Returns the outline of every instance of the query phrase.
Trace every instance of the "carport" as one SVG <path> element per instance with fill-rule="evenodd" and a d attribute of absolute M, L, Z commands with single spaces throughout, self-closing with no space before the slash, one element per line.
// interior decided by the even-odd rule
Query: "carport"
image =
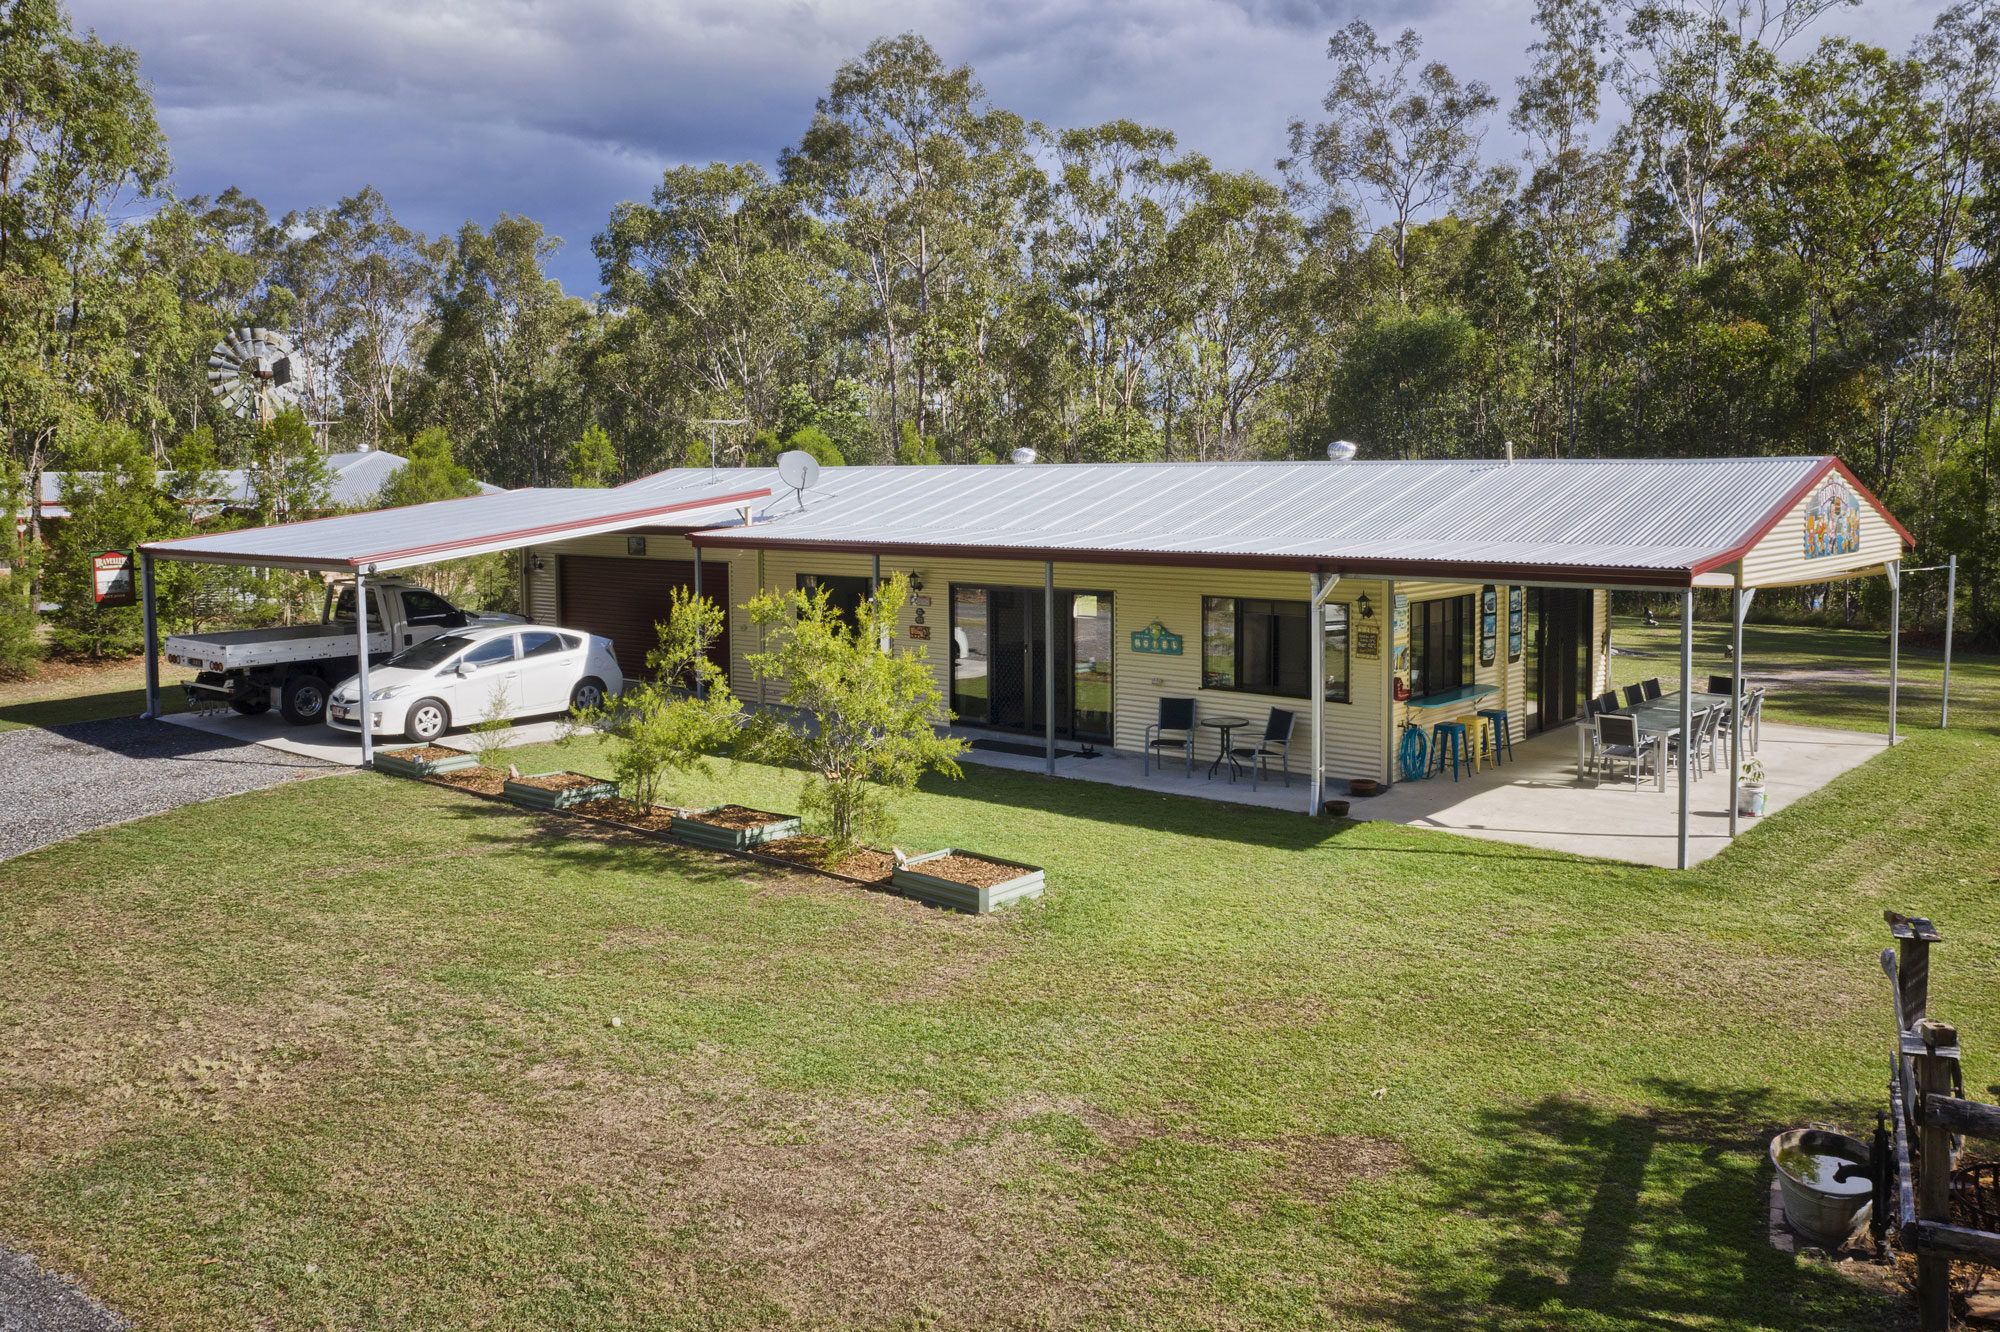
<path fill-rule="evenodd" d="M 147 544 L 139 547 L 146 658 L 146 717 L 159 716 L 159 642 L 154 569 L 157 560 L 234 565 L 350 575 L 355 581 L 357 614 L 357 668 L 362 699 L 368 698 L 369 640 L 367 578 L 455 559 L 660 523 L 714 522 L 771 494 L 719 475 L 712 489 L 643 503 L 643 497 L 621 490 L 526 489 Z M 372 764 L 373 744 L 369 709 L 361 708 L 362 765 Z"/>

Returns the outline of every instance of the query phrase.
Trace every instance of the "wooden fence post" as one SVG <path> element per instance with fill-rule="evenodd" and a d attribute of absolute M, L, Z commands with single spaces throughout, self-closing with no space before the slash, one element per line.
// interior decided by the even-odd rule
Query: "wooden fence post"
<path fill-rule="evenodd" d="M 1903 1029 L 1908 1031 L 1927 1016 L 1928 973 L 1928 952 L 1931 944 L 1941 942 L 1941 937 L 1929 919 L 1904 916 L 1885 909 L 1884 916 L 1898 942 L 1898 968 L 1897 979 Z"/>
<path fill-rule="evenodd" d="M 1916 1211 L 1918 1222 L 1950 1223 L 1951 1130 L 1923 1104 L 1933 1097 L 1951 1097 L 1956 1066 L 1957 1032 L 1949 1023 L 1927 1018 L 1912 1023 L 1912 1031 L 1921 1039 L 1923 1052 L 1914 1055 L 1915 1078 L 1919 1101 L 1918 1158 L 1916 1162 Z M 1917 1252 L 1917 1293 L 1921 1328 L 1926 1332 L 1948 1332 L 1951 1321 L 1950 1256 L 1919 1244 Z"/>

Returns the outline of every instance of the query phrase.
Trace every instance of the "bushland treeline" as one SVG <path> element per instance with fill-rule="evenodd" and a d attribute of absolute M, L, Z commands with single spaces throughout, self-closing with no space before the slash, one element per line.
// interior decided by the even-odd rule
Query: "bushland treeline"
<path fill-rule="evenodd" d="M 2000 634 L 1994 397 L 2000 352 L 2000 3 L 1964 0 L 1901 54 L 1840 37 L 1833 0 L 1539 0 L 1518 86 L 1497 90 L 1425 58 L 1421 34 L 1352 23 L 1328 36 L 1328 92 L 1289 126 L 1287 155 L 1267 172 L 1220 169 L 1159 125 L 1044 126 L 992 103 L 970 68 L 952 65 L 916 33 L 883 38 L 840 67 L 801 135 L 766 165 L 722 162 L 668 170 L 649 199 L 615 204 L 591 244 L 603 286 L 591 299 L 563 291 L 545 269 L 560 241 L 524 215 L 428 237 L 401 224 L 375 189 L 279 218 L 244 193 L 179 194 L 137 53 L 76 32 L 59 0 L 8 0 L 0 42 L 0 422 L 13 474 L 90 466 L 115 444 L 172 467 L 179 448 L 204 465 L 249 465 L 268 442 L 215 407 L 204 380 L 206 350 L 226 328 L 257 322 L 289 332 L 306 358 L 306 414 L 326 447 L 397 447 L 430 430 L 478 477 L 502 485 L 608 483 L 689 461 L 752 462 L 793 446 L 845 463 L 981 464 L 1027 444 L 1048 461 L 1318 456 L 1331 438 L 1381 457 L 1569 457 L 1837 453 L 1912 526 L 1922 560 L 1960 556 L 1961 615 L 1990 639 Z M 1519 157 L 1488 149 L 1503 118 Z"/>

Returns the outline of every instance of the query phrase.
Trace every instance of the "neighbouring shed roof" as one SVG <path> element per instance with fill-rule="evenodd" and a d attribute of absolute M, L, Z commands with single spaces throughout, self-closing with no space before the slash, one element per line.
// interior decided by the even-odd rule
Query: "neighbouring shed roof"
<path fill-rule="evenodd" d="M 1314 569 L 1326 572 L 1681 587 L 1741 558 L 1823 476 L 1837 468 L 1906 542 L 1909 534 L 1830 456 L 1743 459 L 1275 462 L 827 468 L 801 502 L 769 469 L 681 469 L 630 483 L 622 492 L 664 496 L 732 477 L 773 492 L 754 524 L 701 531 L 692 540 L 707 547 L 785 548 L 1021 559 Z"/>
<path fill-rule="evenodd" d="M 334 508 L 351 508 L 372 503 L 385 484 L 408 463 L 406 457 L 382 450 L 337 452 L 325 456 L 329 476 L 328 505 Z M 255 502 L 255 479 L 248 469 L 222 469 L 217 474 L 218 486 L 215 494 L 200 497 L 190 506 L 203 516 L 219 510 L 251 507 Z M 62 502 L 61 488 L 65 477 L 76 474 L 62 471 L 41 472 L 42 517 L 51 521 L 71 516 Z M 480 495 L 502 493 L 502 488 L 478 481 Z"/>
<path fill-rule="evenodd" d="M 730 477 L 723 483 L 648 496 L 625 489 L 523 489 L 146 544 L 140 549 L 161 559 L 317 570 L 385 572 L 478 554 L 669 521 L 713 521 L 731 506 L 748 506 L 767 497 L 770 490 Z"/>

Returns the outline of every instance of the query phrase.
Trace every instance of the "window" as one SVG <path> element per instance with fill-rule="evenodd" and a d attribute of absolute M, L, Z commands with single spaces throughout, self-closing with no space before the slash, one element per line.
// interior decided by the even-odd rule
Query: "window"
<path fill-rule="evenodd" d="M 1328 601 L 1325 606 L 1324 642 L 1325 699 L 1330 702 L 1350 702 L 1350 652 L 1349 609 L 1346 604 Z"/>
<path fill-rule="evenodd" d="M 850 627 L 858 623 L 860 607 L 869 600 L 872 593 L 872 579 L 864 576 L 838 576 L 801 574 L 797 576 L 797 588 L 807 591 L 824 591 L 830 604 Z"/>
<path fill-rule="evenodd" d="M 388 664 L 392 666 L 421 669 L 437 666 L 466 647 L 470 640 L 462 636 L 446 634 L 422 642 L 391 658 Z"/>
<path fill-rule="evenodd" d="M 1308 602 L 1218 597 L 1203 598 L 1202 681 L 1204 688 L 1307 698 L 1310 673 L 1310 611 Z"/>
<path fill-rule="evenodd" d="M 991 721 L 988 593 L 985 587 L 952 587 L 952 710 L 960 721 L 985 725 Z"/>
<path fill-rule="evenodd" d="M 467 652 L 463 660 L 466 665 L 481 666 L 511 661 L 514 657 L 514 635 L 506 634 L 484 642 Z"/>
<path fill-rule="evenodd" d="M 521 634 L 521 655 L 525 658 L 561 653 L 575 644 L 566 643 L 563 636 L 549 631 L 528 631 Z"/>
<path fill-rule="evenodd" d="M 1473 595 L 1411 603 L 1410 610 L 1410 652 L 1409 687 L 1412 698 L 1429 697 L 1468 685 L 1473 681 L 1472 656 L 1475 636 L 1474 599 Z"/>
<path fill-rule="evenodd" d="M 402 598 L 406 621 L 411 624 L 445 624 L 458 614 L 456 608 L 434 593 L 419 589 L 405 589 Z"/>

